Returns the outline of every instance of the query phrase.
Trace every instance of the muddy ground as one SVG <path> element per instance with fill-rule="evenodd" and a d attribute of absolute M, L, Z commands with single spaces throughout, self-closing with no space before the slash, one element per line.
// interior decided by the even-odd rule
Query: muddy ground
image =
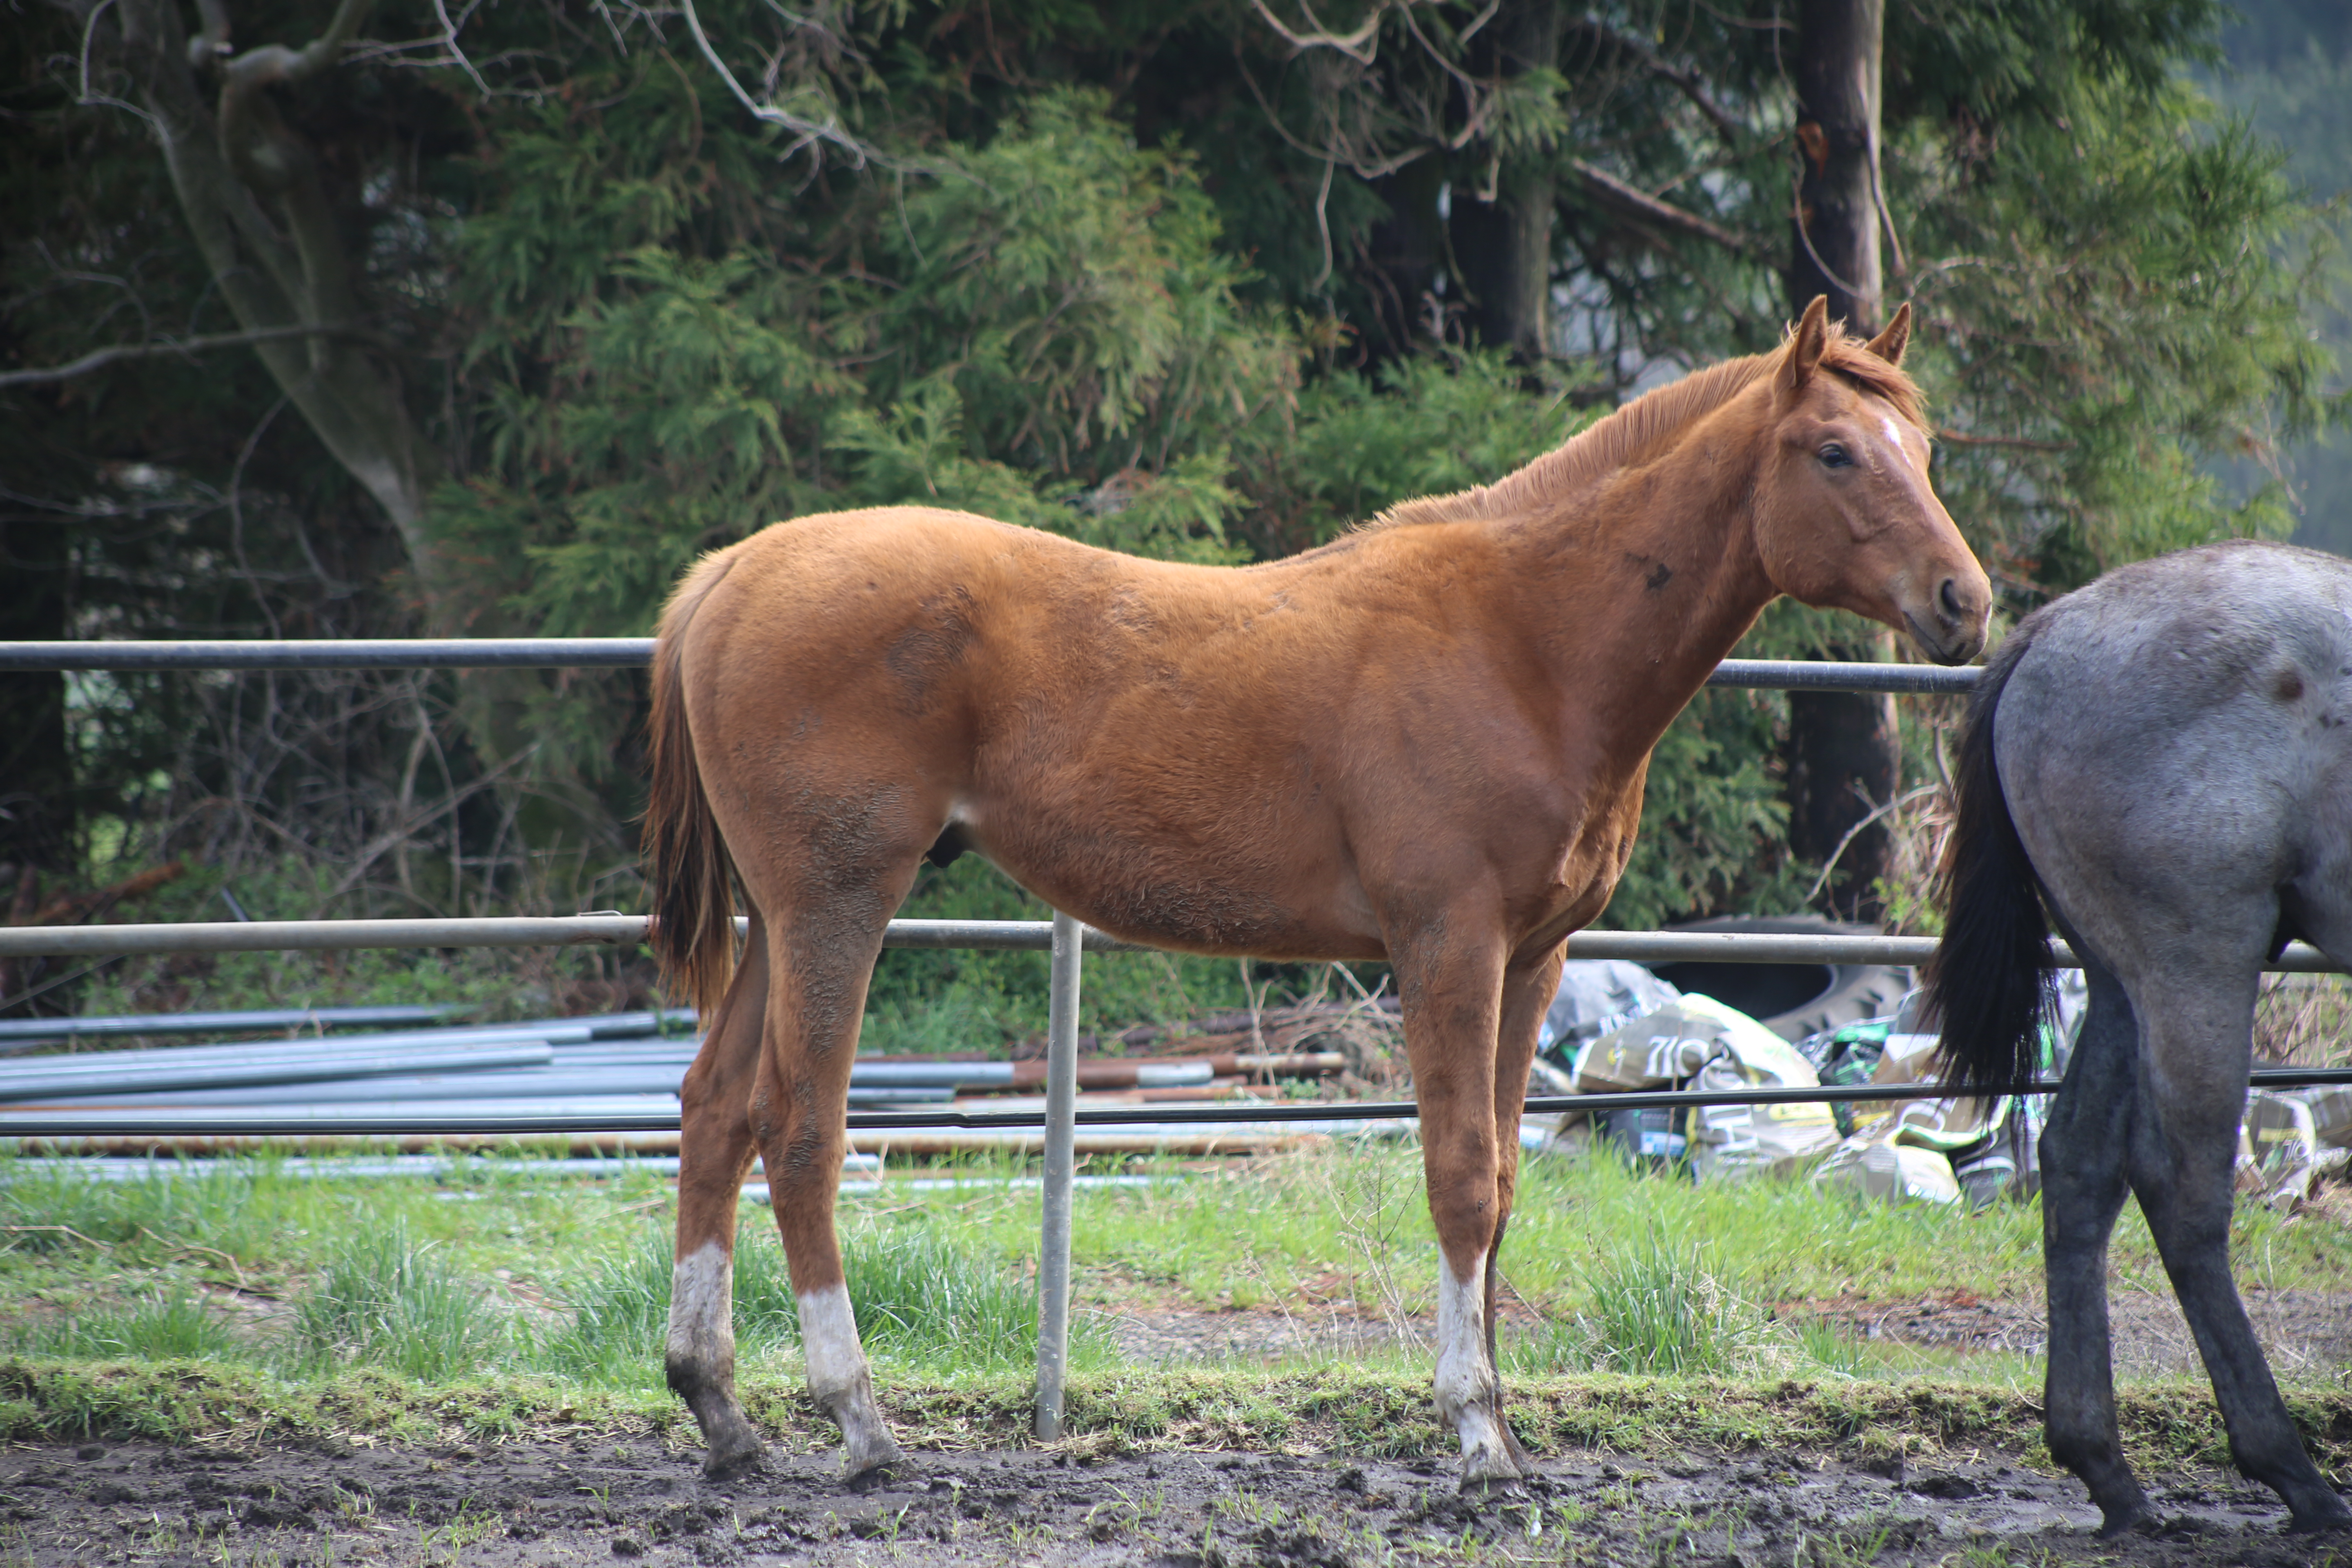
<path fill-rule="evenodd" d="M 2189 1472 L 2149 1479 L 2169 1523 L 2161 1533 L 2103 1543 L 2077 1484 L 1990 1459 L 1879 1474 L 1832 1461 L 1687 1456 L 1667 1462 L 1580 1453 L 1546 1458 L 1535 1480 L 1506 1495 L 1464 1497 L 1445 1465 L 1200 1452 L 1087 1460 L 1039 1450 L 917 1455 L 878 1484 L 845 1488 L 831 1458 L 779 1458 L 770 1473 L 721 1485 L 703 1481 L 695 1452 L 610 1440 L 430 1448 L 353 1446 L 338 1440 L 299 1449 L 143 1444 L 22 1447 L 0 1450 L 0 1563 L 15 1568 L 123 1563 L 165 1568 L 427 1568 L 617 1563 L 646 1568 L 800 1563 L 963 1564 L 1145 1564 L 1165 1568 L 1450 1562 L 1764 1565 L 2073 1563 L 2289 1565 L 2352 1559 L 2352 1545 L 2287 1537 L 2273 1497 L 2227 1475 Z"/>

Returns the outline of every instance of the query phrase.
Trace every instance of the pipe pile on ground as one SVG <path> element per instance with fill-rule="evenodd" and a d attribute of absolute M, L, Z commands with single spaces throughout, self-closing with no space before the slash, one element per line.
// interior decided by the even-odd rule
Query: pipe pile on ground
<path fill-rule="evenodd" d="M 593 1017 L 380 1031 L 132 1050 L 89 1050 L 0 1059 L 0 1141 L 13 1113 L 178 1110 L 198 1125 L 173 1140 L 110 1138 L 42 1139 L 45 1148 L 70 1143 L 83 1152 L 219 1152 L 260 1146 L 260 1140 L 204 1133 L 200 1124 L 257 1110 L 317 1123 L 321 1139 L 333 1139 L 336 1123 L 381 1115 L 389 1108 L 436 1118 L 449 1128 L 446 1137 L 398 1140 L 404 1146 L 514 1143 L 511 1135 L 467 1132 L 467 1123 L 492 1121 L 526 1107 L 538 1113 L 639 1118 L 677 1111 L 679 1085 L 700 1044 L 697 1037 L 659 1032 L 693 1016 L 645 1012 Z M 1082 1103 L 1110 1105 L 1288 1098 L 1276 1080 L 1330 1077 L 1347 1065 L 1339 1053 L 1227 1051 L 1202 1058 L 1090 1058 L 1078 1064 Z M 852 1068 L 850 1107 L 867 1110 L 957 1103 L 1014 1104 L 1043 1090 L 1043 1062 L 917 1058 L 860 1058 Z M 1124 1126 L 1082 1139 L 1090 1152 L 1217 1152 L 1297 1142 L 1300 1131 L 1231 1130 L 1205 1135 Z M 1034 1133 L 1013 1131 L 860 1136 L 856 1145 L 911 1153 L 1027 1146 Z M 557 1141 L 576 1152 L 674 1152 L 676 1133 L 562 1135 Z M 141 1018 L 39 1021 L 72 1039 L 166 1032 Z M 244 1015 L 257 1025 L 277 1022 L 277 1015 Z M 205 1015 L 208 1026 L 238 1015 Z"/>

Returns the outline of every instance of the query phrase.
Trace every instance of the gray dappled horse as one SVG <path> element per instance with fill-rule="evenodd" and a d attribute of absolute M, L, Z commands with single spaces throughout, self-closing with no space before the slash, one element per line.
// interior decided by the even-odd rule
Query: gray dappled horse
<path fill-rule="evenodd" d="M 2046 961 L 2044 905 L 2085 965 L 2090 1007 L 2041 1145 L 2050 1319 L 2044 1430 L 2052 1454 L 2085 1482 L 2111 1535 L 2151 1517 L 2118 1441 L 2105 1280 L 2108 1237 L 2128 1188 L 2138 1199 L 2213 1384 L 2237 1465 L 2285 1499 L 2297 1531 L 2342 1527 L 2352 1516 L 2301 1444 L 2242 1309 L 2227 1260 L 2238 1137 L 2249 1078 L 2252 1019 L 2262 964 L 2293 938 L 2308 940 L 2340 963 L 2352 954 L 2352 562 L 2290 546 L 2240 542 L 2196 549 L 2120 569 L 2024 619 L 1990 663 L 1970 703 L 1960 762 L 1948 923 L 1929 985 L 1943 1017 L 1944 1069 L 1954 1087 L 1984 1088 L 2032 1077 Z"/>

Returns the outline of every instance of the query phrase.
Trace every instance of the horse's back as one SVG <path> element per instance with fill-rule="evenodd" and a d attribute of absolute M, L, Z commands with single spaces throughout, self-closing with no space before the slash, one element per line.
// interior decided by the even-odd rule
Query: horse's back
<path fill-rule="evenodd" d="M 2121 963 L 2135 950 L 2152 964 L 2182 962 L 2194 952 L 2259 951 L 2284 917 L 2341 956 L 2352 956 L 2352 868 L 2347 842 L 2352 810 L 2352 563 L 2282 544 L 2236 543 L 2189 551 L 2122 568 L 2037 614 L 2030 645 L 2000 694 L 1994 737 L 2003 790 L 2036 870 L 2070 926 Z"/>

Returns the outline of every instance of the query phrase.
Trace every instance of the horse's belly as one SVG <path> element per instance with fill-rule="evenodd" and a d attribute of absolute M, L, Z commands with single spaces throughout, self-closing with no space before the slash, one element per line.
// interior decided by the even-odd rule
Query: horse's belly
<path fill-rule="evenodd" d="M 1376 919 L 1351 872 L 1331 857 L 1314 853 L 1305 834 L 1286 840 L 1278 830 L 1252 833 L 1246 821 L 1212 840 L 1186 833 L 1154 837 L 1084 812 L 1015 808 L 983 815 L 962 829 L 974 847 L 1028 890 L 1057 908 L 1123 940 L 1174 950 L 1292 960 L 1375 959 L 1386 956 Z"/>

